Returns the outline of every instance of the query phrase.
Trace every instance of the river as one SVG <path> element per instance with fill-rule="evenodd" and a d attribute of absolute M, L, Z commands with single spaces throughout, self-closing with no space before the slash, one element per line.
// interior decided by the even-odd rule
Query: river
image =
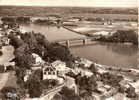
<path fill-rule="evenodd" d="M 79 46 L 75 46 L 70 48 L 71 52 L 76 55 L 82 57 L 86 58 L 101 64 L 110 65 L 123 66 L 133 68 L 137 68 L 139 69 L 137 58 L 138 58 L 138 47 L 136 46 L 126 44 L 122 44 L 106 43 L 95 43 L 91 45 Z M 32 31 L 39 32 L 45 35 L 50 42 L 51 40 L 51 42 L 56 40 L 67 39 L 83 37 L 85 37 L 84 35 L 80 35 L 76 33 L 72 32 L 61 27 L 62 28 L 58 28 L 54 26 L 41 25 L 31 24 L 25 25 L 22 24 L 20 28 L 24 31 Z"/>

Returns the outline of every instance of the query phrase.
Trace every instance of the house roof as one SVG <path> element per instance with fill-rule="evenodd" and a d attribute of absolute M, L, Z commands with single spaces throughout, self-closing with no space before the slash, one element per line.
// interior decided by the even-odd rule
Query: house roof
<path fill-rule="evenodd" d="M 53 71 L 57 69 L 51 66 L 46 66 L 48 67 L 45 67 L 44 71 Z"/>
<path fill-rule="evenodd" d="M 56 67 L 60 65 L 66 66 L 65 62 L 59 61 L 61 60 L 57 60 L 53 62 L 52 65 L 52 66 Z"/>

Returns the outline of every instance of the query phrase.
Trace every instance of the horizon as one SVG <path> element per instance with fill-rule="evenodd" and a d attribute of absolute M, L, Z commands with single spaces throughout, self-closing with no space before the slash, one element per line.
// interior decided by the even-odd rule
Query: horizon
<path fill-rule="evenodd" d="M 0 6 L 32 6 L 36 7 L 34 6 L 45 7 L 109 7 L 118 8 L 116 7 L 121 8 L 128 8 L 132 7 L 136 8 L 139 3 L 137 0 L 120 0 L 118 3 L 118 0 L 117 1 L 109 0 L 105 1 L 107 0 L 69 0 L 71 1 L 67 0 L 34 0 L 36 1 L 32 0 L 9 0 L 11 1 L 4 0 L 0 0 Z"/>
<path fill-rule="evenodd" d="M 35 6 L 27 5 L 0 5 L 1 8 L 2 6 L 5 7 L 60 7 L 58 8 L 62 7 L 60 8 L 64 7 L 71 8 L 69 7 L 78 8 L 124 8 L 122 9 L 127 8 L 139 8 L 137 7 L 109 7 L 103 6 L 105 7 L 95 6 L 46 6 L 34 5 Z"/>

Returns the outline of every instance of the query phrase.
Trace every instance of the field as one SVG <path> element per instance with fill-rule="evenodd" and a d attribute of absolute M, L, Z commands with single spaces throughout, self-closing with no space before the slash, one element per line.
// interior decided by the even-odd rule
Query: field
<path fill-rule="evenodd" d="M 0 6 L 0 16 L 40 16 L 44 17 L 48 15 L 57 15 L 61 17 L 67 17 L 78 16 L 82 17 L 80 16 L 89 17 L 96 17 L 113 18 L 123 18 L 128 19 L 126 18 L 130 19 L 128 18 L 135 19 L 133 18 L 137 19 L 138 9 L 136 8 L 107 8 L 91 7 L 92 8 L 86 7 L 39 7 L 23 6 Z"/>

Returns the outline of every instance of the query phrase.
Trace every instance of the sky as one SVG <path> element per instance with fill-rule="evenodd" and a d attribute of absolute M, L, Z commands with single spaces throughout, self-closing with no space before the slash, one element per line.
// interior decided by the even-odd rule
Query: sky
<path fill-rule="evenodd" d="M 137 7 L 137 6 L 139 3 L 139 2 L 137 3 L 138 0 L 0 0 L 0 5 L 14 5 L 18 6 L 22 5 L 27 6 L 76 6 L 91 7 Z"/>

